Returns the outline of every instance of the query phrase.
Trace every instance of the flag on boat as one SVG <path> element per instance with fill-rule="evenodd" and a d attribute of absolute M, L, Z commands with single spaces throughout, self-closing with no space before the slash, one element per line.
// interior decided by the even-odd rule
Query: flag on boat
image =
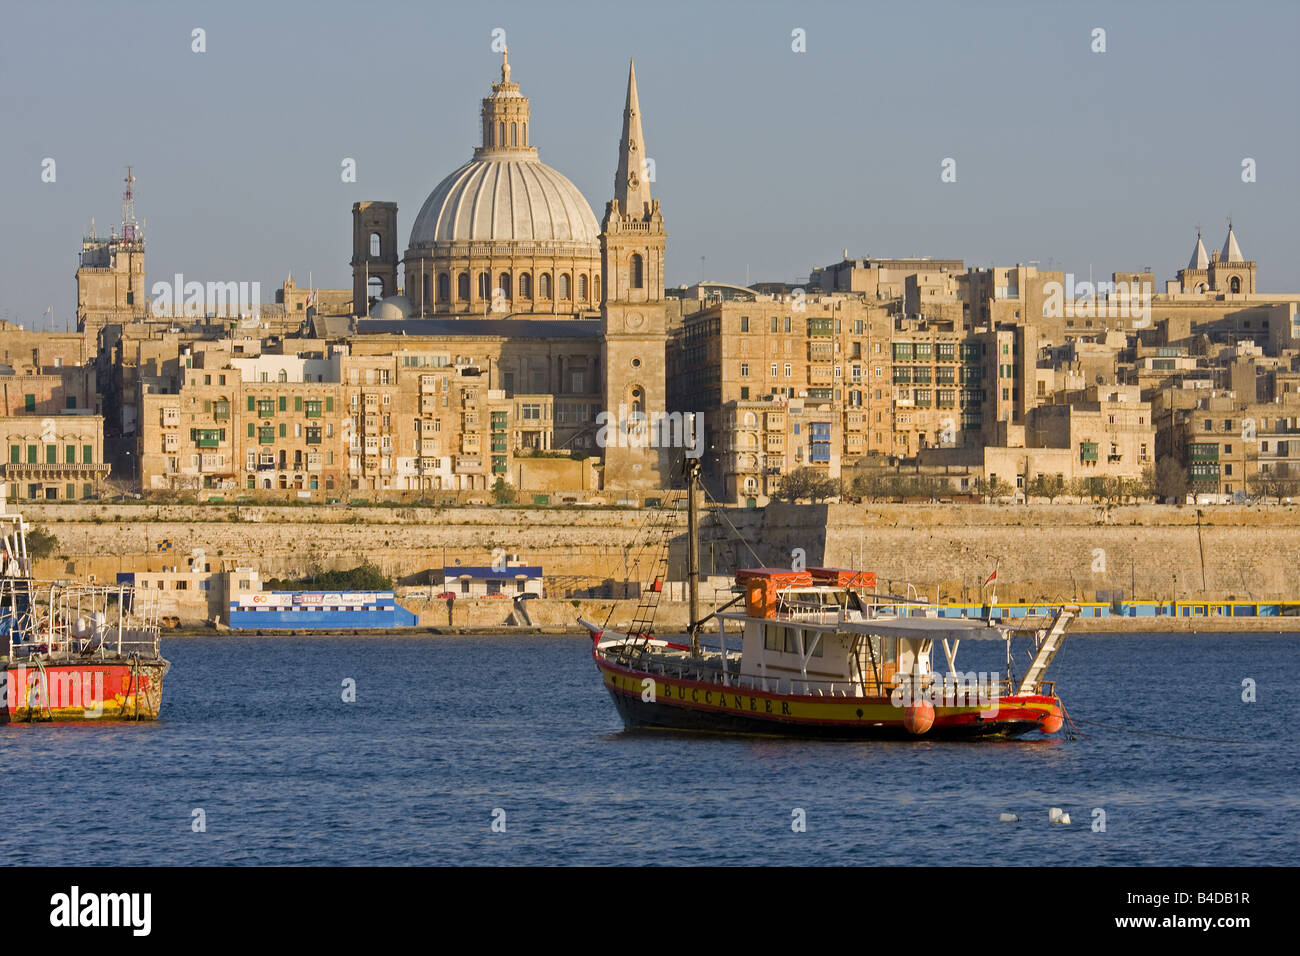
<path fill-rule="evenodd" d="M 984 583 L 982 587 L 987 587 L 991 582 L 995 580 L 997 576 L 996 569 L 988 578 Z"/>

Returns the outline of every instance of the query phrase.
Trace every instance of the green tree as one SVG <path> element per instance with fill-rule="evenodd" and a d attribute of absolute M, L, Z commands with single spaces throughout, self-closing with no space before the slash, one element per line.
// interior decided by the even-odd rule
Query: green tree
<path fill-rule="evenodd" d="M 1033 497 L 1048 498 L 1049 504 L 1053 503 L 1055 498 L 1065 494 L 1066 483 L 1062 475 L 1038 473 L 1030 482 L 1028 488 L 1028 494 Z"/>
<path fill-rule="evenodd" d="M 974 485 L 974 493 L 984 498 L 988 504 L 1011 495 L 1015 492 L 1010 484 L 1002 478 L 995 476 L 991 479 L 985 478 L 977 479 Z"/>
<path fill-rule="evenodd" d="M 30 527 L 26 534 L 26 544 L 28 556 L 33 559 L 43 559 L 54 554 L 59 545 L 57 537 L 53 534 L 43 529 L 36 527 Z"/>
<path fill-rule="evenodd" d="M 788 500 L 792 503 L 800 499 L 808 499 L 814 502 L 840 494 L 840 484 L 838 480 L 824 477 L 816 469 L 805 467 L 797 468 L 781 477 L 775 492 L 775 497 Z"/>
<path fill-rule="evenodd" d="M 310 589 L 332 591 L 379 591 L 390 590 L 393 585 L 393 580 L 374 564 L 367 562 L 359 566 L 346 570 L 325 570 L 315 566 L 305 577 L 293 579 L 273 578 L 265 582 L 267 590 L 295 590 Z"/>
<path fill-rule="evenodd" d="M 502 477 L 498 476 L 494 484 L 491 489 L 494 503 L 500 505 L 504 505 L 513 504 L 516 499 L 516 490 L 513 485 Z"/>
<path fill-rule="evenodd" d="M 1150 481 L 1146 475 L 1141 478 L 1123 478 L 1119 480 L 1119 494 L 1121 501 L 1137 500 L 1152 497 L 1150 490 Z"/>
<path fill-rule="evenodd" d="M 1279 504 L 1286 498 L 1294 498 L 1300 491 L 1300 479 L 1292 477 L 1286 472 L 1261 472 L 1247 480 L 1247 488 L 1250 494 L 1264 499 L 1275 498 Z"/>
<path fill-rule="evenodd" d="M 1175 457 L 1164 457 L 1157 460 L 1153 484 L 1154 497 L 1164 501 L 1172 500 L 1182 504 L 1188 491 L 1188 478 L 1184 465 Z"/>

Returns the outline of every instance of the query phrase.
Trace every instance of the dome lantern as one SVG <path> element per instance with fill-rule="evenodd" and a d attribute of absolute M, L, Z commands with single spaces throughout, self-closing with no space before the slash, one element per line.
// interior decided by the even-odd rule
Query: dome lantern
<path fill-rule="evenodd" d="M 529 100 L 520 93 L 519 85 L 511 81 L 507 50 L 503 50 L 503 62 L 501 70 L 501 80 L 492 84 L 492 94 L 482 99 L 482 144 L 475 152 L 476 157 L 483 153 L 504 150 L 515 152 L 536 152 L 528 146 Z"/>

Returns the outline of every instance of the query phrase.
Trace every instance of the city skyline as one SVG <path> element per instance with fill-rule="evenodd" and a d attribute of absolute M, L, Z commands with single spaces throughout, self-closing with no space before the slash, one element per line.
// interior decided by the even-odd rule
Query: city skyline
<path fill-rule="evenodd" d="M 138 217 L 146 223 L 149 285 L 178 272 L 204 280 L 258 281 L 269 292 L 287 276 L 325 288 L 347 288 L 351 204 L 363 200 L 396 201 L 403 247 L 423 195 L 468 157 L 475 140 L 477 103 L 500 67 L 492 30 L 504 29 L 516 75 L 533 100 L 541 159 L 569 176 L 596 211 L 609 193 L 626 61 L 636 58 L 655 184 L 671 227 L 666 283 L 796 281 L 842 255 L 959 257 L 971 266 L 1029 264 L 1102 279 L 1117 270 L 1153 268 L 1159 290 L 1187 261 L 1199 224 L 1208 248 L 1219 248 L 1231 215 L 1246 257 L 1259 263 L 1261 293 L 1300 290 L 1300 271 L 1286 217 L 1300 196 L 1283 163 L 1300 145 L 1296 122 L 1273 109 L 1270 94 L 1284 82 L 1284 39 L 1300 14 L 1277 4 L 1254 7 L 1252 20 L 1223 17 L 1207 32 L 1190 16 L 1104 5 L 1040 11 L 1024 25 L 1021 3 L 975 12 L 936 3 L 923 12 L 762 5 L 741 21 L 730 7 L 692 11 L 693 32 L 670 17 L 617 7 L 611 40 L 575 5 L 547 14 L 515 6 L 488 13 L 438 11 L 439 55 L 414 65 L 431 11 L 406 10 L 411 27 L 380 31 L 393 51 L 372 63 L 350 49 L 364 15 L 337 7 L 305 24 L 292 12 L 228 8 L 157 12 L 143 7 L 87 8 L 58 22 L 34 5 L 16 10 L 3 61 L 16 132 L 0 164 L 15 224 L 0 242 L 0 317 L 33 328 L 62 328 L 74 322 L 76 251 L 93 218 L 100 235 L 118 220 L 125 165 L 135 166 Z M 1178 107 L 1177 93 L 1200 120 L 1160 119 Z M 357 183 L 341 182 L 340 163 L 356 159 Z M 97 94 L 111 107 L 86 114 L 84 99 Z M 956 182 L 941 181 L 944 159 L 955 159 Z M 872 40 L 865 66 L 851 36 Z M 426 94 L 411 79 L 424 69 L 433 74 Z M 1244 160 L 1256 163 L 1256 181 L 1243 183 Z M 1097 28 L 1105 29 L 1105 52 L 1092 52 Z M 46 159 L 55 160 L 54 182 L 41 181 Z M 203 29 L 204 52 L 194 52 L 193 29 Z M 1016 32 L 997 28 L 998 17 L 1014 17 Z M 899 76 L 893 97 L 874 92 Z M 1222 48 L 1252 51 L 1224 62 Z"/>

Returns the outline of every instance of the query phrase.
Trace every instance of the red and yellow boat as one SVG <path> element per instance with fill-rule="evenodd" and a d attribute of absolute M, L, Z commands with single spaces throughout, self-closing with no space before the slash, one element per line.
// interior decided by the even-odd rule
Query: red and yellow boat
<path fill-rule="evenodd" d="M 1010 738 L 1033 732 L 1052 735 L 1062 729 L 1066 713 L 1046 673 L 1079 609 L 1064 605 L 1047 617 L 1009 621 L 940 617 L 937 605 L 875 593 L 874 573 L 827 568 L 739 570 L 734 581 L 741 594 L 702 620 L 697 616 L 697 509 L 689 504 L 688 571 L 692 622 L 687 639 L 675 642 L 657 638 L 650 627 L 660 588 L 647 588 L 633 625 L 622 633 L 582 620 L 592 637 L 591 655 L 627 729 L 858 739 L 959 739 Z M 960 672 L 955 659 L 962 640 L 1004 642 L 1006 672 Z M 1032 642 L 1029 667 L 1019 679 L 1013 677 L 1012 639 Z M 717 646 L 703 646 L 703 623 L 713 617 L 717 622 Z M 948 670 L 937 673 L 930 658 L 936 646 L 943 648 Z M 743 609 L 727 609 L 743 600 Z"/>
<path fill-rule="evenodd" d="M 14 722 L 157 719 L 161 710 L 163 678 L 171 666 L 160 654 L 160 620 L 152 593 L 124 584 L 110 587 L 64 582 L 40 582 L 31 577 L 31 561 L 26 544 L 27 526 L 21 515 L 5 508 L 4 484 L 0 484 L 0 723 Z"/>
<path fill-rule="evenodd" d="M 1056 733 L 1063 726 L 1064 712 L 1052 682 L 1042 676 L 1060 645 L 1075 609 L 1063 607 L 1040 627 L 1025 621 L 1013 629 L 997 623 L 931 616 L 932 608 L 913 602 L 869 601 L 846 581 L 871 579 L 869 575 L 832 569 L 739 571 L 736 580 L 746 596 L 744 612 L 718 612 L 720 646 L 660 640 L 645 632 L 629 635 L 588 626 L 593 636 L 592 656 L 628 730 L 679 730 L 721 733 L 866 739 L 958 739 L 1015 737 L 1029 732 Z M 957 645 L 964 640 L 1010 641 L 1019 634 L 1035 641 L 1036 651 L 1028 672 L 1017 683 L 996 673 L 963 674 L 954 667 Z M 933 672 L 930 655 L 936 643 L 943 645 L 953 668 L 946 675 Z"/>

